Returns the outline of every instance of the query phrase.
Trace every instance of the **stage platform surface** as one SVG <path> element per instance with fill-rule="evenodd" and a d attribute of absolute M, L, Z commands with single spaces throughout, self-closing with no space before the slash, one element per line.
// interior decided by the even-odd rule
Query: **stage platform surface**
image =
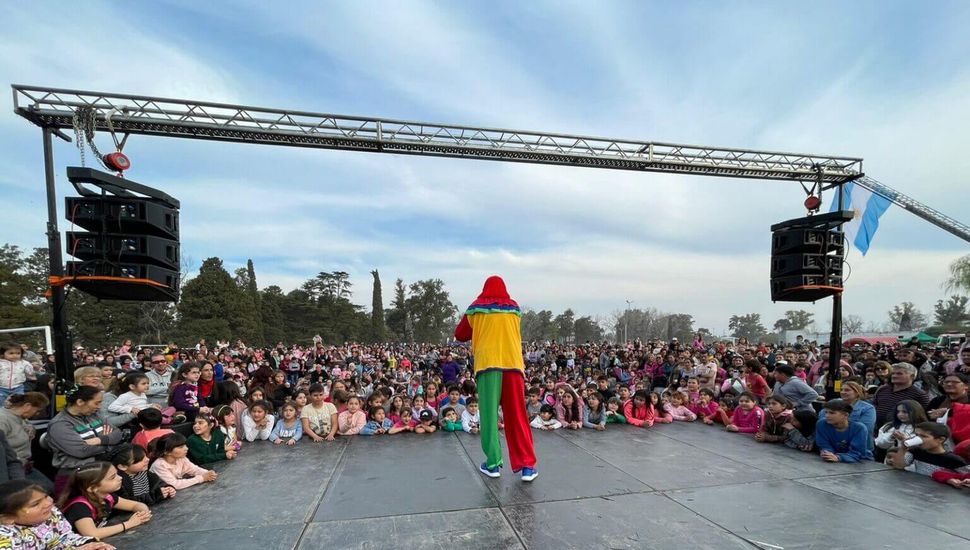
<path fill-rule="evenodd" d="M 484 458 L 476 435 L 443 433 L 341 438 L 334 442 L 314 443 L 306 438 L 291 449 L 261 442 L 246 445 L 238 460 L 217 464 L 218 481 L 180 491 L 174 500 L 155 506 L 152 522 L 108 541 L 123 549 L 290 550 L 387 549 L 660 549 L 805 548 L 836 549 L 930 548 L 934 550 L 970 548 L 970 495 L 915 474 L 889 470 L 883 464 L 828 464 L 816 456 L 700 424 L 675 423 L 646 429 L 611 425 L 608 430 L 534 432 L 540 475 L 534 482 L 524 483 L 506 467 L 500 479 L 485 478 L 477 468 Z"/>

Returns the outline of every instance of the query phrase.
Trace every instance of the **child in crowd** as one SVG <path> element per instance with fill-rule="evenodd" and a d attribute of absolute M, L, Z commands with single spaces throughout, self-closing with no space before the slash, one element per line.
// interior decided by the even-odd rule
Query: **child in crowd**
<path fill-rule="evenodd" d="M 268 439 L 278 446 L 284 444 L 290 446 L 295 445 L 303 436 L 302 424 L 297 414 L 297 410 L 294 404 L 288 402 L 283 404 L 280 410 L 280 417 Z"/>
<path fill-rule="evenodd" d="M 58 505 L 77 533 L 100 540 L 121 533 L 149 521 L 153 515 L 145 503 L 118 497 L 111 494 L 121 490 L 122 480 L 115 466 L 108 462 L 92 462 L 77 468 L 71 476 L 68 484 L 68 488 L 61 496 Z M 114 509 L 133 512 L 130 518 L 117 524 L 106 525 L 109 518 Z"/>
<path fill-rule="evenodd" d="M 308 403 L 309 397 L 308 390 L 301 389 L 297 390 L 291 402 L 293 403 L 296 408 L 297 414 L 297 418 L 301 418 L 302 408 Z"/>
<path fill-rule="evenodd" d="M 527 400 L 526 407 L 529 421 L 531 422 L 538 415 L 542 405 L 540 398 L 540 389 L 537 387 L 530 387 L 527 393 Z"/>
<path fill-rule="evenodd" d="M 735 410 L 732 416 L 731 423 L 726 426 L 727 431 L 742 433 L 758 433 L 763 427 L 766 412 L 757 405 L 757 398 L 750 392 L 746 391 L 741 393 L 738 399 L 738 406 Z"/>
<path fill-rule="evenodd" d="M 412 416 L 420 420 L 422 411 L 429 411 L 434 419 L 438 416 L 436 412 L 433 408 L 427 406 L 427 403 L 423 395 L 415 395 L 412 399 Z"/>
<path fill-rule="evenodd" d="M 393 395 L 385 406 L 386 417 L 396 423 L 401 419 L 401 413 L 405 408 L 404 397 L 399 394 Z"/>
<path fill-rule="evenodd" d="M 686 406 L 687 400 L 687 396 L 681 391 L 673 391 L 670 395 L 670 402 L 664 405 L 665 411 L 669 413 L 674 421 L 687 421 L 692 422 L 696 420 L 697 416 Z"/>
<path fill-rule="evenodd" d="M 338 414 L 338 427 L 337 434 L 347 436 L 357 435 L 363 428 L 366 424 L 366 418 L 364 413 L 360 410 L 361 404 L 360 398 L 356 396 L 350 396 L 347 401 L 347 410 Z"/>
<path fill-rule="evenodd" d="M 202 483 L 215 481 L 218 476 L 216 472 L 199 467 L 193 463 L 187 458 L 188 448 L 186 440 L 181 434 L 173 433 L 156 440 L 153 445 L 153 454 L 159 457 L 151 464 L 150 471 L 154 473 L 162 480 L 177 490 L 181 490 Z"/>
<path fill-rule="evenodd" d="M 7 548 L 21 550 L 44 550 L 65 549 L 88 550 L 114 550 L 113 546 L 76 533 L 41 486 L 24 479 L 17 479 L 0 483 L 0 541 L 3 541 Z"/>
<path fill-rule="evenodd" d="M 924 475 L 932 475 L 936 472 L 942 470 L 961 474 L 970 473 L 967 463 L 963 458 L 946 450 L 945 443 L 950 436 L 950 431 L 946 425 L 930 421 L 920 422 L 915 427 L 915 437 L 902 443 L 901 447 L 891 453 L 887 454 L 887 464 L 897 469 L 902 469 Z"/>
<path fill-rule="evenodd" d="M 648 428 L 653 425 L 655 414 L 653 407 L 649 403 L 649 398 L 645 390 L 638 390 L 634 395 L 624 406 L 624 414 L 629 424 L 639 427 Z"/>
<path fill-rule="evenodd" d="M 0 348 L 0 385 L 0 407 L 4 404 L 10 394 L 24 394 L 24 385 L 26 381 L 36 379 L 35 371 L 31 364 L 22 358 L 23 351 L 19 344 L 2 344 Z"/>
<path fill-rule="evenodd" d="M 584 409 L 584 405 L 572 387 L 568 385 L 562 385 L 559 389 L 563 390 L 559 402 L 555 407 L 557 416 L 564 428 L 576 430 L 581 429 Z"/>
<path fill-rule="evenodd" d="M 401 412 L 398 420 L 394 421 L 393 429 L 396 430 L 395 433 L 402 431 L 407 431 L 414 432 L 418 423 L 412 417 L 411 409 L 406 407 L 400 411 Z"/>
<path fill-rule="evenodd" d="M 762 429 L 755 434 L 755 440 L 759 442 L 775 443 L 784 441 L 787 435 L 787 430 L 784 426 L 790 423 L 791 416 L 792 412 L 790 403 L 788 399 L 782 395 L 772 395 L 766 399 L 767 411 Z"/>
<path fill-rule="evenodd" d="M 787 447 L 806 452 L 811 452 L 815 445 L 815 432 L 818 419 L 816 413 L 812 410 L 800 409 L 794 411 L 789 419 L 788 423 L 782 426 L 786 431 L 784 443 Z"/>
<path fill-rule="evenodd" d="M 458 417 L 455 410 L 451 407 L 447 407 L 442 410 L 441 423 L 442 429 L 449 432 L 455 432 L 462 431 L 463 429 L 461 421 Z"/>
<path fill-rule="evenodd" d="M 820 457 L 827 462 L 847 462 L 851 463 L 874 459 L 872 452 L 868 447 L 870 435 L 869 430 L 865 425 L 859 422 L 850 422 L 849 417 L 853 408 L 849 403 L 839 398 L 825 403 L 824 408 L 826 412 L 825 418 L 817 423 L 815 441 L 820 453 Z"/>
<path fill-rule="evenodd" d="M 718 405 L 715 399 L 714 392 L 709 388 L 700 388 L 698 391 L 698 401 L 693 405 L 689 407 L 692 412 L 706 424 L 710 425 L 714 423 L 714 419 L 718 409 Z"/>
<path fill-rule="evenodd" d="M 200 411 L 207 414 L 211 412 L 209 408 L 205 406 L 205 401 L 199 392 L 198 383 L 200 376 L 200 368 L 194 363 L 184 363 L 178 370 L 176 376 L 177 381 L 173 387 L 168 404 L 186 416 L 187 420 L 192 421 Z"/>
<path fill-rule="evenodd" d="M 437 428 L 435 424 L 435 417 L 432 410 L 426 408 L 421 411 L 418 419 L 418 423 L 414 429 L 414 433 L 434 433 Z"/>
<path fill-rule="evenodd" d="M 121 388 L 128 390 L 119 395 L 108 407 L 109 412 L 120 414 L 125 414 L 136 415 L 142 410 L 150 407 L 158 409 L 159 405 L 150 405 L 148 401 L 147 394 L 150 384 L 148 376 L 141 372 L 133 372 L 126 375 L 124 379 L 120 382 Z"/>
<path fill-rule="evenodd" d="M 673 422 L 672 416 L 664 409 L 664 405 L 662 401 L 661 395 L 655 392 L 650 392 L 648 395 L 649 399 L 649 403 L 654 412 L 654 424 L 668 424 Z"/>
<path fill-rule="evenodd" d="M 270 404 L 265 401 L 254 401 L 243 415 L 241 422 L 243 434 L 243 438 L 247 441 L 268 440 L 273 428 L 275 424 L 275 417 L 270 413 L 272 409 Z"/>
<path fill-rule="evenodd" d="M 175 496 L 176 490 L 158 477 L 155 473 L 148 471 L 150 461 L 147 452 L 141 447 L 137 445 L 124 445 L 112 454 L 111 462 L 115 466 L 122 481 L 120 489 L 114 495 L 118 497 L 151 505 Z"/>
<path fill-rule="evenodd" d="M 465 409 L 466 405 L 462 404 L 460 390 L 457 384 L 452 384 L 448 389 L 446 396 L 446 399 L 441 400 L 441 404 L 437 409 L 442 410 L 447 407 L 451 407 L 460 418 Z"/>
<path fill-rule="evenodd" d="M 161 427 L 163 419 L 161 411 L 154 408 L 141 409 L 137 414 L 137 420 L 141 429 L 133 438 L 132 443 L 141 447 L 144 449 L 149 450 L 153 441 L 158 438 L 173 433 L 171 429 Z"/>
<path fill-rule="evenodd" d="M 379 406 L 371 407 L 370 414 L 370 420 L 360 432 L 360 435 L 377 435 L 398 433 L 402 429 L 395 429 L 394 422 L 387 418 L 383 407 Z"/>
<path fill-rule="evenodd" d="M 918 402 L 911 400 L 903 400 L 897 406 L 893 421 L 884 424 L 879 430 L 875 438 L 875 446 L 883 449 L 892 450 L 896 449 L 904 442 L 911 439 L 915 436 L 915 425 L 928 421 L 923 408 Z M 885 464 L 889 464 L 889 456 L 887 452 Z"/>
<path fill-rule="evenodd" d="M 586 402 L 586 407 L 584 413 L 583 426 L 601 431 L 605 430 L 606 422 L 606 408 L 601 394 L 597 391 L 593 391 L 588 394 Z M 537 399 L 538 394 L 534 395 Z M 530 422 L 533 417 L 530 416 Z"/>
<path fill-rule="evenodd" d="M 463 411 L 461 415 L 461 425 L 463 430 L 468 433 L 474 434 L 478 434 L 480 429 L 479 403 L 477 398 L 473 397 L 466 402 L 466 410 Z"/>
<path fill-rule="evenodd" d="M 623 413 L 623 407 L 619 397 L 613 396 L 615 397 L 610 398 L 606 406 L 606 423 L 609 424 L 613 423 L 622 424 L 626 424 L 627 420 Z"/>
<path fill-rule="evenodd" d="M 326 401 L 324 386 L 318 383 L 309 386 L 310 402 L 301 412 L 302 432 L 316 442 L 325 440 L 333 441 L 337 432 L 338 422 L 338 410 L 334 404 Z"/>
<path fill-rule="evenodd" d="M 236 426 L 236 415 L 232 408 L 227 405 L 221 405 L 212 410 L 220 431 L 225 435 L 225 448 L 232 449 L 237 453 L 241 450 L 242 444 L 238 436 Z"/>
<path fill-rule="evenodd" d="M 540 411 L 539 415 L 529 424 L 534 428 L 546 431 L 556 430 L 562 427 L 562 425 L 556 417 L 555 408 L 551 405 L 547 404 L 543 404 Z"/>
<path fill-rule="evenodd" d="M 617 391 L 617 395 L 625 408 L 626 403 L 630 400 L 631 396 L 630 388 L 625 385 L 620 385 Z"/>
<path fill-rule="evenodd" d="M 688 400 L 686 405 L 693 410 L 693 408 L 700 400 L 700 395 L 699 391 L 701 388 L 699 380 L 695 377 L 691 377 L 687 379 L 686 393 Z"/>
<path fill-rule="evenodd" d="M 365 401 L 362 409 L 365 414 L 365 418 L 370 421 L 370 416 L 369 412 L 374 406 L 383 408 L 384 398 L 382 393 L 374 391 L 368 396 Z"/>
<path fill-rule="evenodd" d="M 542 404 L 548 404 L 551 406 L 555 406 L 558 402 L 558 398 L 555 378 L 549 376 L 546 380 L 541 399 Z"/>
<path fill-rule="evenodd" d="M 439 397 L 437 384 L 433 382 L 429 382 L 425 387 L 424 397 L 425 396 L 427 406 L 433 409 L 438 410 L 442 401 Z"/>
<path fill-rule="evenodd" d="M 197 464 L 207 464 L 225 460 L 233 460 L 236 456 L 236 451 L 226 446 L 226 435 L 217 428 L 217 422 L 213 416 L 206 414 L 199 414 L 193 424 L 193 434 L 187 438 L 188 454 L 190 460 Z"/>

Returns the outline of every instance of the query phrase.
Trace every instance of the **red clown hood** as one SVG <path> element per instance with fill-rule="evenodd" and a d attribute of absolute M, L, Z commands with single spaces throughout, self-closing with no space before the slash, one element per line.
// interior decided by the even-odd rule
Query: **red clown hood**
<path fill-rule="evenodd" d="M 486 280 L 482 291 L 478 297 L 471 305 L 471 307 L 485 305 L 495 305 L 510 306 L 518 308 L 518 304 L 510 296 L 506 288 L 504 280 L 499 276 L 493 275 Z"/>

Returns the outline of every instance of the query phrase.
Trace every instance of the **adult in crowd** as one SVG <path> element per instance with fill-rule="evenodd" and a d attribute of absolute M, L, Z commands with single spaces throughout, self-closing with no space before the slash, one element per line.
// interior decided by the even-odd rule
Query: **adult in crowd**
<path fill-rule="evenodd" d="M 970 404 L 970 376 L 958 372 L 954 372 L 945 376 L 942 381 L 943 394 L 931 400 L 928 405 L 927 412 L 928 417 L 932 420 L 936 420 L 947 414 L 955 403 Z"/>
<path fill-rule="evenodd" d="M 104 455 L 122 442 L 123 432 L 112 427 L 98 414 L 104 397 L 100 389 L 89 386 L 78 386 L 67 392 L 67 406 L 52 419 L 48 427 L 47 442 L 52 454 L 52 465 L 58 469 L 55 479 L 54 493 L 57 497 L 65 487 L 72 472 L 78 467 L 95 461 L 98 456 Z"/>
<path fill-rule="evenodd" d="M 146 394 L 150 404 L 155 404 L 164 407 L 168 406 L 169 390 L 173 374 L 173 370 L 169 364 L 164 354 L 160 353 L 155 353 L 151 355 L 150 364 L 150 368 L 146 373 L 149 379 L 149 389 Z"/>
<path fill-rule="evenodd" d="M 93 366 L 84 366 L 77 368 L 74 372 L 74 383 L 79 386 L 86 386 L 103 389 L 101 369 Z"/>
<path fill-rule="evenodd" d="M 441 367 L 443 386 L 448 386 L 452 384 L 457 384 L 459 380 L 459 376 L 461 372 L 461 368 L 454 359 L 451 353 L 446 353 L 444 357 L 444 361 Z"/>
<path fill-rule="evenodd" d="M 913 385 L 917 375 L 917 368 L 913 365 L 906 362 L 893 364 L 889 383 L 878 388 L 873 397 L 872 402 L 876 409 L 876 425 L 880 426 L 893 420 L 897 406 L 901 401 L 909 399 L 916 401 L 926 409 L 929 403 L 929 397 L 925 392 Z"/>
<path fill-rule="evenodd" d="M 840 394 L 841 400 L 852 408 L 848 418 L 850 422 L 856 422 L 865 426 L 868 431 L 868 451 L 874 451 L 875 447 L 874 442 L 876 426 L 876 411 L 874 406 L 863 399 L 865 395 L 865 390 L 863 386 L 857 382 L 852 380 L 842 383 Z M 819 414 L 819 422 L 824 421 L 827 411 L 824 407 Z"/>
<path fill-rule="evenodd" d="M 793 410 L 810 410 L 814 412 L 813 403 L 818 399 L 819 394 L 804 381 L 796 376 L 793 367 L 787 364 L 779 364 L 774 371 L 775 385 L 773 389 L 773 394 L 778 395 L 782 395 L 788 399 L 792 404 Z"/>
<path fill-rule="evenodd" d="M 25 477 L 41 485 L 48 491 L 53 491 L 53 483 L 39 471 L 33 468 L 31 445 L 31 441 L 36 433 L 27 421 L 49 406 L 49 399 L 39 392 L 29 392 L 25 394 L 11 396 L 0 410 L 0 431 L 5 437 L 21 465 L 23 475 L 18 477 Z"/>

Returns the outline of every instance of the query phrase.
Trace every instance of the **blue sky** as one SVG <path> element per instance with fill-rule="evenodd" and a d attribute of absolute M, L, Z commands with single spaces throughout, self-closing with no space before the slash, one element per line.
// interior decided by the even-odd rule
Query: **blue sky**
<path fill-rule="evenodd" d="M 970 4 L 963 2 L 906 3 L 902 2 L 675 2 L 290 2 L 284 10 L 267 2 L 67 2 L 7 3 L 0 12 L 0 82 L 156 95 L 304 110 L 672 142 L 864 157 L 867 174 L 965 222 L 970 190 L 962 176 L 970 171 L 970 158 L 962 149 L 970 122 Z M 125 151 L 134 159 L 130 178 L 163 189 L 182 200 L 183 254 L 196 263 L 217 254 L 233 269 L 253 257 L 260 284 L 292 288 L 320 270 L 348 270 L 356 284 L 358 303 L 369 304 L 370 269 L 378 268 L 387 287 L 396 279 L 442 278 L 459 305 L 473 299 L 487 274 L 502 273 L 523 305 L 608 317 L 632 299 L 634 306 L 692 313 L 700 325 L 724 331 L 730 314 L 759 312 L 769 325 L 795 304 L 771 304 L 768 289 L 769 225 L 802 214 L 803 193 L 797 184 L 199 142 L 134 136 Z M 966 243 L 897 208 L 889 209 L 865 259 L 853 252 L 844 310 L 881 325 L 892 305 L 908 299 L 930 313 L 951 261 L 968 251 Z M 28 247 L 46 244 L 40 132 L 12 114 L 9 94 L 0 94 L 0 190 L 9 209 L 0 219 L 1 240 Z M 68 192 L 63 167 L 79 162 L 74 146 L 58 142 L 55 152 L 61 194 Z M 827 329 L 829 301 L 813 305 L 821 330 Z"/>

